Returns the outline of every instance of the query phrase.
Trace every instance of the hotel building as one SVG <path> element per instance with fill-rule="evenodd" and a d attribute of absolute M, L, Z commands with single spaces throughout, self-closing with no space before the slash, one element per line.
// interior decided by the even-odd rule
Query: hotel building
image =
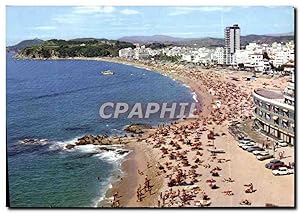
<path fill-rule="evenodd" d="M 294 109 L 295 103 L 294 94 L 295 90 L 294 85 L 294 74 L 292 73 L 291 79 L 288 85 L 283 92 L 272 90 L 261 89 L 257 89 L 253 91 L 253 97 L 255 105 L 254 115 L 255 119 L 254 122 L 256 127 L 263 133 L 275 139 L 280 140 L 280 139 L 292 145 L 294 144 L 295 136 L 295 114 Z"/>
<path fill-rule="evenodd" d="M 227 27 L 225 28 L 224 33 L 224 47 L 225 45 L 224 52 L 224 64 L 228 64 L 229 65 L 233 63 L 233 57 L 236 50 L 240 50 L 240 27 L 236 24 L 232 25 L 234 26 Z"/>

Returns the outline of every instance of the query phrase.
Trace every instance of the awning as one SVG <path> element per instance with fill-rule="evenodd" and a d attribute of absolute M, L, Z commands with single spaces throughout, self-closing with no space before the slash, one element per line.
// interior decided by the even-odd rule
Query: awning
<path fill-rule="evenodd" d="M 282 119 L 283 122 L 287 123 L 288 121 L 289 120 Z"/>
<path fill-rule="evenodd" d="M 281 110 L 287 113 L 290 111 L 286 109 L 283 109 Z"/>
<path fill-rule="evenodd" d="M 273 116 L 273 120 L 277 120 L 278 118 L 278 116 Z"/>

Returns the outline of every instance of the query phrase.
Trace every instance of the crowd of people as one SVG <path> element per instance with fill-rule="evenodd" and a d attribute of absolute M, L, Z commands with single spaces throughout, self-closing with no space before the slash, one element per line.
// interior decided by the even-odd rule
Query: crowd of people
<path fill-rule="evenodd" d="M 202 94 L 202 99 L 196 111 L 193 119 L 168 124 L 160 125 L 144 138 L 145 144 L 159 154 L 152 160 L 156 163 L 153 169 L 156 170 L 156 177 L 163 177 L 164 183 L 159 192 L 151 194 L 152 187 L 151 180 L 145 171 L 151 167 L 149 161 L 146 168 L 139 168 L 137 171 L 138 175 L 145 176 L 144 183 L 140 183 L 136 191 L 136 203 L 142 203 L 146 196 L 157 196 L 157 200 L 156 207 L 189 207 L 208 206 L 217 202 L 210 195 L 214 192 L 220 193 L 218 196 L 231 197 L 237 193 L 232 187 L 236 182 L 237 177 L 231 177 L 225 172 L 231 162 L 231 156 L 226 153 L 226 150 L 220 150 L 218 145 L 228 134 L 228 126 L 231 121 L 242 121 L 248 119 L 252 116 L 253 104 L 251 93 L 253 88 L 244 86 L 237 81 L 243 81 L 242 78 L 231 79 L 217 72 L 199 72 L 195 67 L 188 70 L 184 70 L 180 68 L 172 70 L 166 67 L 158 67 L 163 73 L 170 74 L 170 70 L 173 77 L 180 76 L 181 79 L 187 78 L 196 84 L 192 87 Z M 253 203 L 248 194 L 257 193 L 257 189 L 254 188 L 253 183 L 240 184 L 239 188 L 248 187 L 243 192 L 243 196 L 236 199 L 240 199 L 239 204 L 249 206 Z"/>

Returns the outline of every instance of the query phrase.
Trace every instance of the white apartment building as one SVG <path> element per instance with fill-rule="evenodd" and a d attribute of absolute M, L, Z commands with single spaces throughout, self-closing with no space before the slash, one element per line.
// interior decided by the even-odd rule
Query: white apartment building
<path fill-rule="evenodd" d="M 126 48 L 119 50 L 119 57 L 128 58 L 132 58 L 134 56 L 134 52 L 132 48 L 128 47 L 130 48 Z"/>
<path fill-rule="evenodd" d="M 247 45 L 245 50 L 237 50 L 234 56 L 233 64 L 237 65 L 238 66 L 240 64 L 244 64 L 244 67 L 252 69 L 256 71 L 269 71 L 270 69 L 270 65 L 268 60 L 267 59 L 263 59 L 263 53 L 258 53 L 254 50 L 257 50 L 257 48 L 251 48 L 255 46 L 252 44 L 251 43 L 251 47 L 247 47 Z"/>
<path fill-rule="evenodd" d="M 224 48 L 222 47 L 217 47 L 213 53 L 212 56 L 212 60 L 216 62 L 218 64 L 223 64 L 224 62 Z"/>
<path fill-rule="evenodd" d="M 185 47 L 170 47 L 159 49 L 146 48 L 145 46 L 138 46 L 134 49 L 130 48 L 124 48 L 119 51 L 119 56 L 121 57 L 137 59 L 148 59 L 160 54 L 165 54 L 168 56 L 177 56 L 181 57 L 181 60 L 186 62 L 208 64 L 212 63 L 223 64 L 225 63 L 236 66 L 240 64 L 244 64 L 244 67 L 252 69 L 256 71 L 268 71 L 271 69 L 270 62 L 276 67 L 282 66 L 283 64 L 286 70 L 292 70 L 294 65 L 294 43 L 290 42 L 286 44 L 280 43 L 274 43 L 271 45 L 265 44 L 249 43 L 244 49 L 240 50 L 240 35 L 239 37 L 240 30 L 238 26 L 234 25 L 234 26 L 225 28 L 225 48 L 219 47 L 213 49 L 204 47 L 199 48 Z M 269 59 L 263 57 L 266 52 L 268 55 Z"/>
<path fill-rule="evenodd" d="M 252 51 L 245 49 L 247 50 L 237 50 L 235 54 L 234 55 L 233 60 L 233 64 L 237 65 L 240 64 L 245 64 L 249 63 L 249 54 L 253 52 Z"/>

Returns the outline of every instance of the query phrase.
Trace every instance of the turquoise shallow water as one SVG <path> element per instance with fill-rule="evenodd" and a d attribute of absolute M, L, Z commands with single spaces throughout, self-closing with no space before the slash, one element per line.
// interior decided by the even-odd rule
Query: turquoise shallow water
<path fill-rule="evenodd" d="M 64 144 L 75 140 L 79 137 L 86 134 L 122 134 L 123 126 L 135 121 L 124 118 L 104 120 L 98 116 L 100 104 L 108 101 L 113 102 L 140 103 L 157 102 L 194 102 L 191 91 L 177 82 L 167 77 L 135 67 L 113 63 L 96 61 L 56 60 L 37 61 L 29 60 L 16 60 L 8 53 L 7 58 L 7 132 L 9 190 L 10 206 L 15 207 L 88 207 L 95 206 L 108 188 L 113 176 L 118 175 L 120 161 L 126 155 L 121 155 L 116 152 L 104 152 L 93 146 L 87 146 L 71 151 L 63 149 Z M 26 145 L 17 142 L 26 138 L 45 138 L 50 141 L 46 144 Z M 140 122 L 155 124 L 169 120 L 155 117 L 136 121 Z M 115 76 L 104 76 L 99 73 L 108 69 L 114 70 Z M 115 149 L 123 149 L 119 147 Z"/>

